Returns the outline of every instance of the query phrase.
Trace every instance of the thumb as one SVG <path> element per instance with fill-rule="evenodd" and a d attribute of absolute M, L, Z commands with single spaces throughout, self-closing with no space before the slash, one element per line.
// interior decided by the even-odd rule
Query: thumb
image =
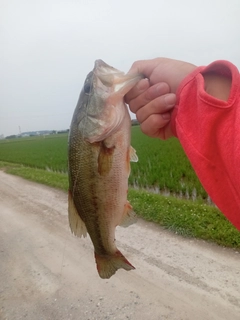
<path fill-rule="evenodd" d="M 128 73 L 131 74 L 135 73 L 142 74 L 147 78 L 151 78 L 150 77 L 154 69 L 158 64 L 158 59 L 154 59 L 150 60 L 143 60 L 135 61 L 132 65 Z"/>

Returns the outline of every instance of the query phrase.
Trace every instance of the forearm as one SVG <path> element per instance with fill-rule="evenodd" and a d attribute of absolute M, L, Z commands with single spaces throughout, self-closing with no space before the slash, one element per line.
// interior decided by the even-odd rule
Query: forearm
<path fill-rule="evenodd" d="M 227 101 L 229 97 L 231 86 L 231 78 L 224 75 L 218 74 L 213 72 L 209 72 L 205 74 L 203 74 L 204 80 L 204 88 L 207 93 L 218 99 L 222 100 Z"/>
<path fill-rule="evenodd" d="M 176 135 L 179 139 L 191 163 L 204 187 L 212 199 L 219 208 L 236 227 L 240 230 L 240 191 L 239 187 L 240 175 L 240 106 L 240 77 L 237 68 L 231 64 L 223 61 L 212 63 L 209 67 L 201 67 L 196 70 L 185 79 L 180 86 L 177 96 L 178 101 L 173 121 Z"/>

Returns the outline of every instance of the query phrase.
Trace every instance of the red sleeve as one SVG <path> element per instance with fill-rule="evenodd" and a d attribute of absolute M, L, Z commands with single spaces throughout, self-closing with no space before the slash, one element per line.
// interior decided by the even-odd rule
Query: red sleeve
<path fill-rule="evenodd" d="M 198 68 L 186 78 L 184 79 L 179 88 L 177 95 L 178 102 L 174 115 L 173 128 L 183 147 L 198 177 L 206 191 L 213 201 L 229 220 L 240 230 L 240 77 L 238 69 L 232 64 L 226 61 L 216 61 L 208 66 Z M 223 101 L 213 97 L 206 93 L 204 89 L 204 80 L 202 74 L 209 71 L 213 71 L 231 77 L 232 81 L 232 85 L 230 95 L 228 101 Z"/>

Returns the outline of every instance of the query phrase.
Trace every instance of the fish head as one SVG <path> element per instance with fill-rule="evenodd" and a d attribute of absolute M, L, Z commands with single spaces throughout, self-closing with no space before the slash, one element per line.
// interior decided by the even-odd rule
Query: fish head
<path fill-rule="evenodd" d="M 110 66 L 100 59 L 95 62 L 94 68 L 87 76 L 84 83 L 76 109 L 77 113 L 77 117 L 78 127 L 84 139 L 91 143 L 104 140 L 105 139 L 116 131 L 124 119 L 127 111 L 124 101 L 124 96 L 143 76 L 140 74 L 126 74 Z"/>

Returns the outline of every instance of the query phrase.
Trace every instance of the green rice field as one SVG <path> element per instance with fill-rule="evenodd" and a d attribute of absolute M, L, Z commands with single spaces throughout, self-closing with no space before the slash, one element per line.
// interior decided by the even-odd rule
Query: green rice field
<path fill-rule="evenodd" d="M 139 160 L 138 163 L 132 163 L 131 168 L 131 174 L 129 180 L 129 184 L 138 188 L 151 189 L 156 192 L 167 192 L 171 194 L 182 196 L 187 198 L 192 197 L 198 197 L 205 199 L 207 195 L 198 180 L 194 172 L 177 139 L 171 139 L 167 141 L 161 141 L 157 139 L 152 139 L 141 133 L 139 125 L 132 127 L 132 146 L 136 149 Z M 22 164 L 26 166 L 60 172 L 67 173 L 67 144 L 68 138 L 66 134 L 61 134 L 57 135 L 53 135 L 4 140 L 0 141 L 0 161 Z"/>
<path fill-rule="evenodd" d="M 140 162 L 131 164 L 131 175 L 129 180 L 130 184 L 142 188 L 149 188 L 156 191 L 164 191 L 171 194 L 178 195 L 188 198 L 199 198 L 206 199 L 207 195 L 200 183 L 178 140 L 174 138 L 164 141 L 157 139 L 153 139 L 148 137 L 141 132 L 139 126 L 132 127 L 132 144 L 136 151 Z"/>
<path fill-rule="evenodd" d="M 35 168 L 45 169 L 53 171 L 67 172 L 67 144 L 68 138 L 67 134 L 60 134 L 58 135 L 52 135 L 20 138 L 4 140 L 0 140 L 0 161 L 4 161 L 23 165 Z"/>

